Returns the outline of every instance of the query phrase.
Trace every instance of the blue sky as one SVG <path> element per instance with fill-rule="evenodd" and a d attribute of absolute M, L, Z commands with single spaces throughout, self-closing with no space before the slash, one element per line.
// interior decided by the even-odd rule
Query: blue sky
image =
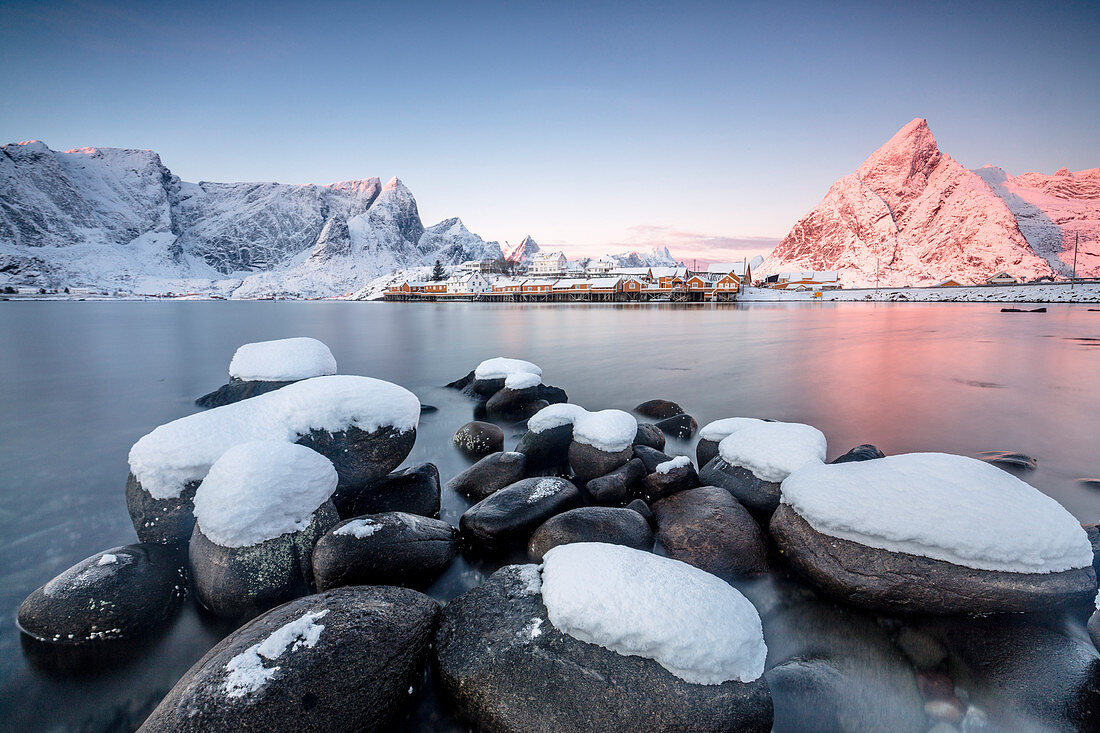
<path fill-rule="evenodd" d="M 322 183 L 366 176 L 399 177 L 414 191 L 426 224 L 455 214 L 485 238 L 517 242 L 525 233 L 578 254 L 668 243 L 678 256 L 718 259 L 761 251 L 821 199 L 828 188 L 913 117 L 926 117 L 943 150 L 970 167 L 994 162 L 1012 173 L 1100 167 L 1100 5 L 1093 3 L 854 3 L 771 3 L 742 7 L 734 3 L 459 3 L 268 3 L 34 3 L 7 1 L 0 5 L 0 62 L 4 85 L 0 135 L 4 142 L 36 138 L 59 150 L 87 145 L 150 148 L 184 180 L 266 180 Z"/>

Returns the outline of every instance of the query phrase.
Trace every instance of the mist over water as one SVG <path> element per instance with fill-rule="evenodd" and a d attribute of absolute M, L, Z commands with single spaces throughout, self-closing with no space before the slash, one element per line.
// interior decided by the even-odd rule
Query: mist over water
<path fill-rule="evenodd" d="M 1081 306 L 1048 306 L 1047 314 L 1002 313 L 992 304 L 759 304 L 736 306 L 532 305 L 257 302 L 8 302 L 0 307 L 0 575 L 0 709 L 14 729 L 125 729 L 135 727 L 177 679 L 231 628 L 196 611 L 192 600 L 152 649 L 108 670 L 63 676 L 35 669 L 25 659 L 14 620 L 16 606 L 28 593 L 74 563 L 98 551 L 135 540 L 123 493 L 130 445 L 158 425 L 198 410 L 192 400 L 226 382 L 229 359 L 242 342 L 307 335 L 328 343 L 343 373 L 373 376 L 403 385 L 440 411 L 422 415 L 417 442 L 405 465 L 433 461 L 444 482 L 470 464 L 451 444 L 452 432 L 473 417 L 473 401 L 441 386 L 467 373 L 481 360 L 498 355 L 527 359 L 542 366 L 544 383 L 564 388 L 572 401 L 590 409 L 629 408 L 649 398 L 673 399 L 702 424 L 727 416 L 754 416 L 809 423 L 826 433 L 830 460 L 861 443 L 873 443 L 887 453 L 939 451 L 971 455 L 994 450 L 1017 451 L 1038 458 L 1038 469 L 1019 476 L 1059 501 L 1082 522 L 1100 522 L 1100 490 L 1078 480 L 1100 476 L 1100 314 Z M 762 610 L 770 665 L 818 650 L 848 649 L 865 664 L 842 667 L 870 717 L 909 684 L 882 660 L 899 656 L 891 646 L 901 623 L 825 603 L 803 584 L 781 574 L 738 585 Z M 444 601 L 478 584 L 502 563 L 458 559 L 428 591 Z M 976 698 L 1005 721 L 1022 715 L 1013 701 L 996 697 L 978 669 L 958 663 Z M 1026 639 L 1051 634 L 1081 636 L 1081 618 L 1049 619 L 1018 633 Z M 438 709 L 428 689 L 411 725 L 446 729 L 450 718 Z M 928 618 L 904 623 L 944 638 L 966 637 L 973 628 Z M 444 491 L 442 518 L 456 525 L 468 501 Z M 670 440 L 665 452 L 694 456 L 694 441 Z M 513 448 L 522 428 L 506 428 L 506 449 Z M 1013 628 L 998 624 L 986 633 L 1011 637 Z M 778 720 L 785 692 L 774 689 Z"/>

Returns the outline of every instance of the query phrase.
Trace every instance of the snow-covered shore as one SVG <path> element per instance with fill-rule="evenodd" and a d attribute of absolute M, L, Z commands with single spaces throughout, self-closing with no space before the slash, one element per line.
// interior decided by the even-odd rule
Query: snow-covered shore
<path fill-rule="evenodd" d="M 1100 282 L 1075 284 L 1058 283 L 1031 285 L 907 288 L 849 289 L 818 291 L 788 291 L 759 288 L 749 288 L 738 296 L 738 302 L 808 301 L 889 302 L 992 302 L 1017 303 L 1100 303 Z"/>

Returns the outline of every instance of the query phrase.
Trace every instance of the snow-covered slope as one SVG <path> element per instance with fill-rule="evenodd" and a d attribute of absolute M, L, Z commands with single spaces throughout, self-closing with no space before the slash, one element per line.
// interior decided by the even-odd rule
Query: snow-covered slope
<path fill-rule="evenodd" d="M 925 119 L 914 119 L 864 162 L 857 171 L 836 181 L 818 206 L 800 220 L 757 270 L 754 276 L 799 270 L 836 270 L 847 288 L 880 284 L 884 286 L 927 285 L 952 277 L 964 283 L 977 283 L 1002 270 L 1027 280 L 1061 273 L 1048 262 L 1066 258 L 1052 251 L 1057 224 L 1023 216 L 1028 210 L 1007 194 L 1014 194 L 1026 203 L 1042 185 L 1033 173 L 1017 177 L 997 190 L 996 169 L 973 172 L 940 151 Z M 1060 213 L 1063 223 L 1083 216 L 1095 222 L 1096 202 L 1080 195 L 1062 199 L 1062 209 L 1050 204 L 1050 211 Z M 1075 190 L 1094 193 L 1092 172 L 1084 170 Z M 1095 229 L 1091 227 L 1091 249 L 1097 249 Z"/>
<path fill-rule="evenodd" d="M 530 262 L 536 254 L 540 251 L 540 247 L 530 235 L 526 235 L 523 240 L 506 254 L 506 259 L 511 262 L 518 263 Z"/>
<path fill-rule="evenodd" d="M 667 247 L 655 247 L 647 253 L 633 251 L 616 254 L 607 255 L 608 258 L 617 262 L 619 267 L 671 267 L 682 266 L 682 262 L 677 261 L 671 254 Z"/>
<path fill-rule="evenodd" d="M 85 148 L 61 153 L 35 141 L 0 147 L 0 284 L 124 288 L 141 292 L 196 291 L 254 297 L 269 295 L 328 296 L 354 291 L 382 273 L 441 260 L 446 263 L 503 256 L 498 245 L 469 232 L 457 218 L 424 229 L 413 194 L 396 177 L 382 187 L 377 177 L 322 186 L 266 183 L 189 183 L 178 180 L 151 151 Z"/>

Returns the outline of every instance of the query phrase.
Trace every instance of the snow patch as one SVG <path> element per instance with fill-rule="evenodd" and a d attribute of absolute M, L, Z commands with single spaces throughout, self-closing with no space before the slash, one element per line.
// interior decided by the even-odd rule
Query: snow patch
<path fill-rule="evenodd" d="M 686 456 L 678 456 L 670 460 L 660 463 L 655 468 L 656 473 L 661 474 L 667 474 L 673 470 L 690 465 L 690 459 Z"/>
<path fill-rule="evenodd" d="M 285 534 L 305 529 L 309 524 L 315 511 L 330 498 L 338 483 L 337 473 L 331 461 L 307 447 L 291 443 L 271 441 L 255 441 L 231 447 L 213 464 L 194 496 L 194 513 L 199 528 L 208 539 L 222 547 L 242 547 L 255 545 Z"/>
<path fill-rule="evenodd" d="M 371 519 L 355 519 L 333 531 L 333 535 L 346 536 L 352 536 L 358 539 L 363 539 L 372 535 L 384 526 Z"/>
<path fill-rule="evenodd" d="M 540 566 L 531 564 L 517 566 L 517 574 L 520 580 L 524 581 L 524 590 L 529 594 L 535 594 L 541 592 L 542 582 L 540 571 Z"/>
<path fill-rule="evenodd" d="M 508 375 L 505 381 L 505 387 L 514 390 L 524 389 L 538 386 L 541 382 L 541 376 L 533 373 L 516 372 Z"/>
<path fill-rule="evenodd" d="M 754 681 L 762 675 L 767 651 L 757 610 L 741 593 L 717 577 L 682 562 L 622 546 L 597 543 L 574 543 L 555 547 L 545 555 L 542 576 L 542 597 L 552 624 L 563 633 L 623 655 L 653 659 L 677 677 L 696 684 L 720 684 L 729 680 Z"/>
<path fill-rule="evenodd" d="M 292 443 L 312 429 L 336 432 L 355 426 L 368 433 L 388 425 L 401 432 L 416 429 L 419 417 L 419 401 L 410 391 L 391 383 L 366 377 L 341 375 L 312 378 L 239 402 L 188 416 L 160 426 L 137 441 L 129 453 L 130 470 L 149 494 L 156 499 L 177 498 L 187 483 L 203 479 L 214 462 L 231 446 L 258 440 L 281 440 Z"/>
<path fill-rule="evenodd" d="M 541 378 L 542 372 L 541 368 L 528 361 L 502 357 L 496 357 L 482 362 L 475 368 L 475 378 L 481 380 L 498 379 L 502 378 L 506 379 L 514 375 L 527 374 L 534 375 Z"/>
<path fill-rule="evenodd" d="M 721 458 L 729 464 L 746 468 L 762 481 L 781 482 L 793 471 L 808 463 L 821 463 L 825 461 L 827 447 L 825 436 L 813 426 L 796 423 L 770 422 L 760 421 L 734 432 L 720 441 L 718 448 Z"/>
<path fill-rule="evenodd" d="M 542 409 L 528 420 L 528 429 L 536 433 L 569 424 L 573 424 L 573 440 L 607 452 L 619 452 L 630 446 L 637 434 L 637 421 L 632 415 L 620 410 L 605 410 L 593 413 L 577 405 L 566 403 L 558 403 Z"/>
<path fill-rule="evenodd" d="M 101 566 L 116 564 L 118 560 L 117 556 L 113 554 L 105 553 L 99 559 L 96 565 Z"/>
<path fill-rule="evenodd" d="M 1078 521 L 1053 499 L 1005 471 L 977 459 L 938 453 L 918 453 L 889 456 L 873 461 L 836 464 L 809 464 L 794 472 L 782 483 L 782 502 L 789 505 L 818 532 L 879 549 L 922 556 L 976 569 L 1025 573 L 1050 573 L 1091 566 L 1093 557 L 1090 542 Z"/>
<path fill-rule="evenodd" d="M 314 648 L 325 626 L 316 622 L 330 612 L 327 608 L 319 611 L 307 613 L 301 617 L 282 626 L 263 640 L 230 659 L 225 665 L 226 675 L 222 687 L 229 697 L 238 698 L 257 691 L 278 675 L 282 668 L 278 665 L 266 666 L 264 661 L 273 662 L 287 652 L 303 648 Z"/>
<path fill-rule="evenodd" d="M 563 481 L 553 478 L 544 478 L 537 482 L 534 490 L 526 500 L 529 504 L 554 495 L 560 492 L 564 485 Z"/>
<path fill-rule="evenodd" d="M 332 375 L 337 371 L 336 361 L 328 347 L 320 341 L 306 337 L 290 338 L 244 344 L 237 349 L 230 363 L 229 372 L 230 376 L 241 380 L 294 381 L 313 377 Z"/>
<path fill-rule="evenodd" d="M 566 403 L 558 403 L 547 406 L 539 411 L 528 420 L 528 428 L 531 432 L 538 433 L 566 425 L 572 425 L 578 416 L 586 412 L 582 406 Z"/>
<path fill-rule="evenodd" d="M 700 440 L 707 440 L 713 442 L 719 442 L 730 434 L 749 426 L 763 421 L 755 418 L 735 417 L 713 421 L 705 425 L 698 433 Z"/>

